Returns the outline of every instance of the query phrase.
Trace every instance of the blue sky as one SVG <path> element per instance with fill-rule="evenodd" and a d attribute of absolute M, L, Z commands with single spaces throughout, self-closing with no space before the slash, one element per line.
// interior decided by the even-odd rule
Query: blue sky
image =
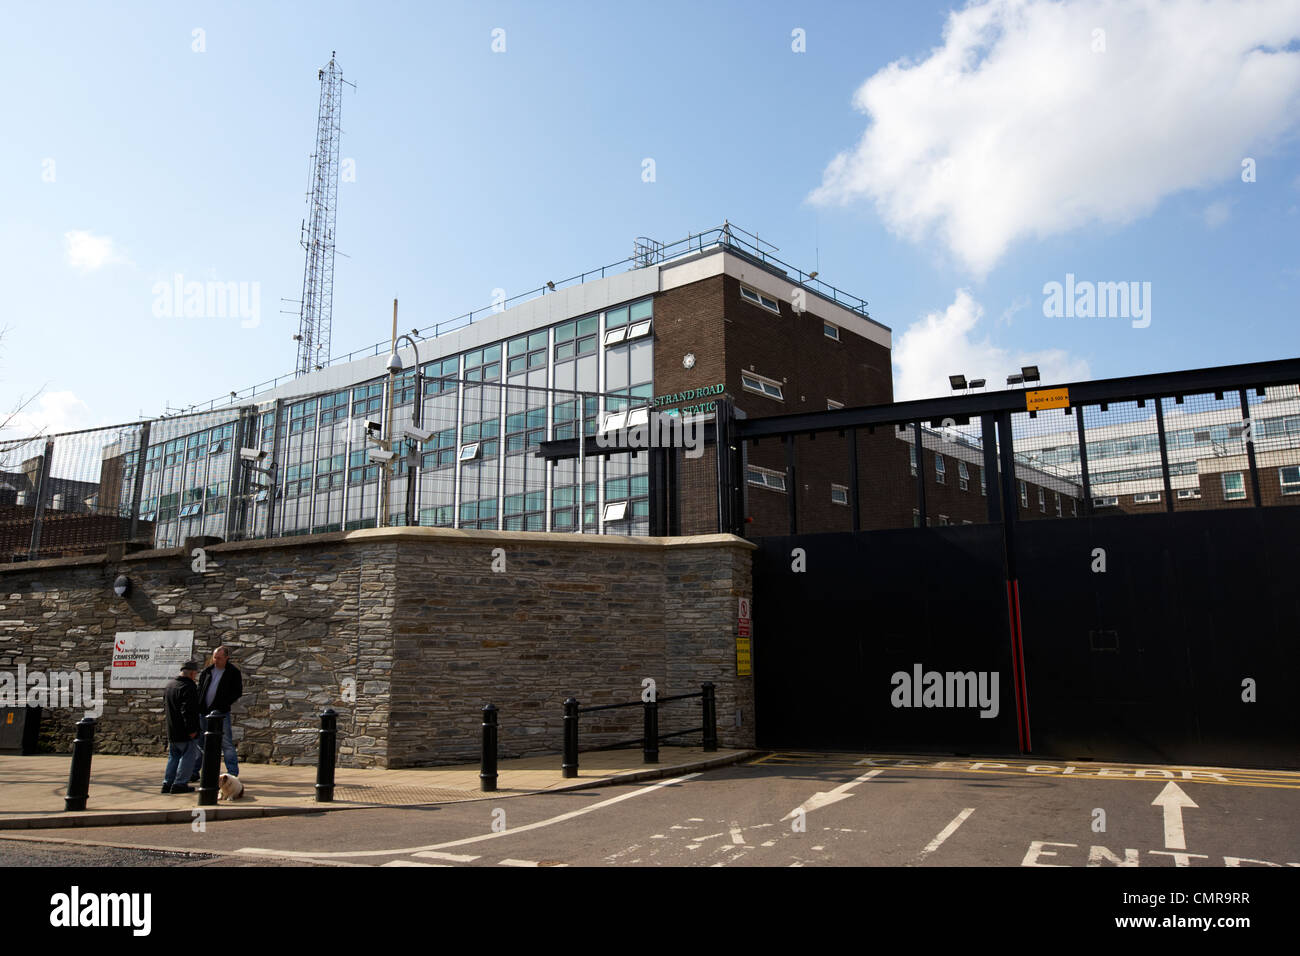
<path fill-rule="evenodd" d="M 393 296 L 401 300 L 400 328 L 424 327 L 489 304 L 497 287 L 510 295 L 625 257 L 639 234 L 670 241 L 729 220 L 777 244 L 782 258 L 868 300 L 873 316 L 895 330 L 895 387 L 900 398 L 944 393 L 950 371 L 996 381 L 1033 359 L 1050 379 L 1116 376 L 1300 355 L 1295 321 L 1300 264 L 1300 3 L 1000 2 L 961 5 L 919 3 L 395 4 L 8 4 L 0 44 L 5 149 L 0 150 L 0 263 L 6 291 L 0 359 L 0 413 L 43 388 L 16 428 L 58 430 L 121 422 L 210 399 L 293 370 L 296 315 L 304 256 L 298 244 L 319 95 L 317 72 L 336 49 L 345 78 L 342 155 L 355 161 L 355 181 L 340 184 L 333 342 L 336 355 L 387 338 Z M 1150 283 L 1149 325 L 1128 318 L 1044 316 L 1045 283 L 1082 281 Z M 181 273 L 187 281 L 245 282 L 258 291 L 258 318 L 155 316 L 155 284 Z M 491 50 L 496 28 L 505 31 L 505 52 Z M 643 181 L 644 159 L 654 159 L 654 181 Z"/>

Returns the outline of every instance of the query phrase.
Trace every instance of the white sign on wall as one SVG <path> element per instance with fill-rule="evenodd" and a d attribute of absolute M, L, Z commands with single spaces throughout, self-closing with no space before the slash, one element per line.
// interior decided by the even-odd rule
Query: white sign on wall
<path fill-rule="evenodd" d="M 170 630 L 172 631 L 120 632 L 115 635 L 110 683 L 112 689 L 153 688 L 160 689 L 180 673 L 180 667 L 192 658 L 194 630 Z"/>

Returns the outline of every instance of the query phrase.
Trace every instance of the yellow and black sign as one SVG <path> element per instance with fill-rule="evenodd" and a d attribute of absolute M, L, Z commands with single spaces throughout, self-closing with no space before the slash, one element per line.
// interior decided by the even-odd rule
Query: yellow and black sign
<path fill-rule="evenodd" d="M 751 639 L 746 637 L 736 637 L 737 676 L 752 676 L 751 645 Z"/>
<path fill-rule="evenodd" d="M 1026 393 L 1026 407 L 1028 411 L 1038 411 L 1056 408 L 1064 408 L 1069 406 L 1069 399 L 1068 388 L 1059 388 L 1028 391 Z"/>

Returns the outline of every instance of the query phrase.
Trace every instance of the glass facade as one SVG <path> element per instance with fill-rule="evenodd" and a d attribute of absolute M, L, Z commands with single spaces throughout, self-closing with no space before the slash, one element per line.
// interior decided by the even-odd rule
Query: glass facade
<path fill-rule="evenodd" d="M 329 393 L 284 401 L 277 436 L 274 406 L 260 407 L 251 441 L 265 453 L 261 466 L 276 462 L 276 499 L 263 490 L 253 494 L 242 522 L 249 537 L 265 536 L 269 511 L 274 506 L 274 534 L 284 536 L 374 527 L 382 507 L 393 525 L 405 523 L 408 481 L 416 481 L 416 520 L 420 525 L 496 530 L 642 534 L 649 533 L 648 458 L 626 454 L 588 458 L 580 484 L 577 460 L 549 463 L 535 456 L 540 441 L 574 438 L 580 419 L 585 435 L 594 435 L 607 413 L 651 405 L 653 398 L 653 299 L 645 298 L 422 364 L 423 394 L 417 398 L 414 369 L 393 377 L 384 376 Z M 236 422 L 150 446 L 146 456 L 142 513 L 157 521 L 156 544 L 173 547 L 189 534 L 225 535 L 225 511 L 229 504 Z M 391 434 L 397 456 L 389 463 L 373 461 L 369 452 Z M 415 422 L 417 399 L 421 429 L 431 433 L 426 440 L 404 439 L 404 429 Z M 384 468 L 391 471 L 386 503 L 382 503 Z"/>

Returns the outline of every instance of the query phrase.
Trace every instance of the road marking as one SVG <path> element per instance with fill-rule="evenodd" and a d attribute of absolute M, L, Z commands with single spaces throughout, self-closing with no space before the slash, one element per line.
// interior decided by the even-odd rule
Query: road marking
<path fill-rule="evenodd" d="M 431 863 L 426 863 L 408 860 L 394 860 L 381 864 L 384 867 L 447 867 L 451 864 Z"/>
<path fill-rule="evenodd" d="M 921 857 L 934 852 L 950 837 L 975 810 L 975 808 L 965 808 L 921 851 Z"/>
<path fill-rule="evenodd" d="M 241 848 L 235 853 L 244 854 L 306 859 L 319 858 L 365 857 L 395 855 L 412 855 L 418 852 L 439 850 L 466 845 L 541 828 L 572 819 L 644 794 L 700 776 L 700 771 L 681 776 L 662 780 L 648 786 L 575 810 L 544 820 L 514 828 L 432 845 L 393 849 L 358 851 L 294 851 L 251 848 Z"/>
<path fill-rule="evenodd" d="M 1186 845 L 1182 814 L 1183 807 L 1197 808 L 1197 804 L 1190 799 L 1172 780 L 1166 785 L 1152 802 L 1152 806 L 1161 806 L 1163 810 L 1163 818 L 1165 845 L 1167 849 L 1186 850 Z"/>
<path fill-rule="evenodd" d="M 478 855 L 453 854 L 436 851 L 420 851 L 411 855 L 423 858 L 429 858 L 461 863 L 471 862 L 480 858 Z"/>
<path fill-rule="evenodd" d="M 944 760 L 925 760 L 897 755 L 874 755 L 863 759 L 851 754 L 780 752 L 752 760 L 749 765 L 780 766 L 806 766 L 810 764 L 831 768 L 867 766 L 907 770 L 1030 776 L 1058 776 L 1072 779 L 1141 781 L 1157 777 L 1227 786 L 1265 788 L 1300 789 L 1300 772 L 1255 769 L 1190 767 L 1156 767 L 1128 764 L 1048 764 L 1010 758 L 1000 762 L 975 761 L 966 759 Z"/>
<path fill-rule="evenodd" d="M 776 840 L 769 840 L 762 843 L 760 847 L 770 847 L 776 844 Z"/>
<path fill-rule="evenodd" d="M 788 813 L 782 820 L 790 819 L 800 812 L 806 813 L 824 806 L 830 805 L 853 795 L 847 792 L 851 788 L 867 781 L 884 771 L 882 769 L 875 769 L 829 791 L 816 793 L 801 805 Z"/>
<path fill-rule="evenodd" d="M 733 844 L 740 845 L 744 845 L 745 841 L 743 837 L 741 829 L 737 825 L 733 824 L 730 829 L 730 833 Z"/>

